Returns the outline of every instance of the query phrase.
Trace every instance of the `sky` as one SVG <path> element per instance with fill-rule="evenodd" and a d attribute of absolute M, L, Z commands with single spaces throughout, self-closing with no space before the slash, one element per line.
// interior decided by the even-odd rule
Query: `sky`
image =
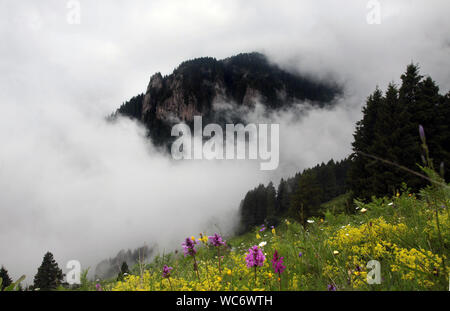
<path fill-rule="evenodd" d="M 46 251 L 52 251 L 64 272 L 66 261 L 78 259 L 84 268 L 92 267 L 101 260 L 115 255 L 119 250 L 157 243 L 160 250 L 178 247 L 183 238 L 206 230 L 232 233 L 239 203 L 247 191 L 261 183 L 291 176 L 300 170 L 330 159 L 342 159 L 351 152 L 352 134 L 366 97 L 378 86 L 384 90 L 389 82 L 398 82 L 408 63 L 419 63 L 422 74 L 431 76 L 445 93 L 450 89 L 450 22 L 448 18 L 450 3 L 445 0 L 417 1 L 413 0 L 383 1 L 348 0 L 344 1 L 270 1 L 260 0 L 130 1 L 0 0 L 0 264 L 5 266 L 14 278 L 26 273 L 29 285 Z M 320 80 L 337 82 L 344 86 L 344 93 L 331 110 L 307 109 L 299 116 L 290 111 L 270 115 L 271 121 L 280 123 L 280 165 L 276 171 L 260 171 L 257 163 L 242 161 L 187 161 L 175 162 L 158 152 L 145 137 L 145 129 L 133 121 L 122 119 L 112 125 L 103 119 L 133 96 L 145 91 L 151 75 L 158 71 L 167 76 L 181 61 L 209 55 L 221 59 L 239 53 L 261 51 L 282 68 Z M 378 5 L 380 20 L 369 18 Z"/>

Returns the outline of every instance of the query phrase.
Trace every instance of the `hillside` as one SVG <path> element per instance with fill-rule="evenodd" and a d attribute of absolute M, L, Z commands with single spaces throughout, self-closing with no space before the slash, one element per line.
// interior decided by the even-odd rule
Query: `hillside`
<path fill-rule="evenodd" d="M 241 114 L 234 108 L 226 112 L 213 106 L 216 101 L 221 102 L 232 103 L 238 107 L 252 107 L 256 101 L 266 106 L 267 109 L 279 109 L 290 105 L 297 101 L 305 100 L 314 105 L 322 107 L 331 104 L 332 99 L 341 92 L 340 88 L 333 83 L 327 84 L 319 82 L 298 73 L 288 72 L 269 62 L 263 54 L 257 53 L 245 53 L 221 60 L 209 57 L 199 58 L 183 62 L 169 75 L 163 77 L 160 73 L 154 74 L 150 79 L 146 92 L 132 98 L 121 106 L 114 115 L 122 115 L 136 119 L 145 124 L 154 143 L 159 144 L 165 144 L 171 140 L 170 133 L 171 126 L 175 123 L 183 121 L 189 124 L 193 119 L 193 115 L 201 115 L 205 120 L 223 125 L 227 123 L 237 123 L 241 121 Z"/>

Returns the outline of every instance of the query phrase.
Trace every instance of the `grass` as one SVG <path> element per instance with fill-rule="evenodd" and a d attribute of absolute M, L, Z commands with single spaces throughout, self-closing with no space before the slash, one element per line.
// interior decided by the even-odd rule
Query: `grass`
<path fill-rule="evenodd" d="M 324 217 L 311 219 L 305 228 L 293 220 L 286 219 L 278 228 L 259 231 L 260 227 L 244 235 L 230 238 L 226 247 L 221 246 L 221 262 L 219 271 L 217 248 L 212 246 L 196 237 L 196 259 L 199 271 L 195 271 L 194 261 L 191 256 L 184 257 L 181 247 L 179 251 L 157 257 L 143 268 L 134 267 L 130 275 L 126 276 L 123 281 L 108 280 L 99 282 L 103 290 L 226 290 L 234 291 L 249 290 L 375 290 L 448 290 L 449 274 L 446 262 L 449 257 L 450 235 L 450 217 L 448 206 L 450 196 L 448 186 L 438 188 L 434 186 L 423 190 L 418 195 L 410 193 L 405 189 L 392 198 L 375 198 L 369 203 L 356 202 L 356 213 L 351 215 L 333 212 L 328 208 Z M 266 257 L 264 265 L 255 269 L 246 267 L 245 256 L 249 248 L 261 243 L 266 245 L 260 247 Z M 372 260 L 377 260 L 380 264 L 380 284 L 368 284 L 366 275 L 371 274 L 372 267 L 367 267 L 367 263 Z M 275 250 L 282 256 L 286 269 L 280 276 L 273 271 L 271 261 Z M 164 265 L 174 267 L 169 278 L 164 278 L 161 273 Z M 96 290 L 96 282 L 84 281 L 83 290 Z M 338 202 L 346 199 L 337 197 Z"/>

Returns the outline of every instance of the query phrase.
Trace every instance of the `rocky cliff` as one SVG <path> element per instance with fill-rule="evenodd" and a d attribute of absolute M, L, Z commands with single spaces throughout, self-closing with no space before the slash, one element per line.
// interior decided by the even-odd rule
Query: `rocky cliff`
<path fill-rule="evenodd" d="M 164 77 L 159 73 L 154 74 L 151 78 L 145 93 L 134 97 L 119 108 L 116 113 L 140 120 L 147 126 L 151 138 L 158 144 L 163 144 L 170 140 L 170 129 L 173 124 L 182 121 L 189 124 L 194 115 L 201 115 L 211 121 L 222 123 L 220 114 L 215 109 L 214 102 L 221 102 L 234 103 L 234 107 L 245 106 L 251 107 L 257 101 L 265 105 L 269 109 L 278 109 L 291 104 L 299 100 L 307 100 L 314 105 L 324 106 L 330 104 L 331 100 L 339 93 L 339 88 L 335 85 L 329 85 L 312 80 L 303 76 L 285 71 L 270 63 L 264 55 L 257 53 L 247 53 L 220 60 L 208 57 L 185 61 L 169 75 Z"/>

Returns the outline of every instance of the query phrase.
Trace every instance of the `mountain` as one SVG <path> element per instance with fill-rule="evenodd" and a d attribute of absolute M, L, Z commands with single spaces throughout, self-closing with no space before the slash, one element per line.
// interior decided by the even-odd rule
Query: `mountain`
<path fill-rule="evenodd" d="M 241 121 L 238 113 L 225 116 L 223 111 L 216 109 L 214 103 L 219 102 L 234 103 L 233 110 L 237 107 L 251 108 L 257 100 L 269 109 L 279 109 L 292 104 L 297 101 L 306 100 L 312 104 L 322 107 L 330 104 L 334 97 L 340 93 L 340 88 L 334 84 L 326 84 L 295 73 L 288 72 L 269 62 L 264 54 L 256 53 L 246 53 L 220 60 L 209 57 L 198 58 L 181 63 L 170 75 L 164 77 L 158 72 L 152 76 L 145 93 L 136 96 L 127 101 L 114 113 L 113 117 L 120 115 L 127 116 L 140 121 L 145 124 L 154 143 L 161 145 L 171 141 L 170 130 L 173 124 L 183 121 L 190 125 L 194 115 L 202 115 L 204 120 L 220 124 L 224 124 L 229 121 L 236 123 Z"/>

